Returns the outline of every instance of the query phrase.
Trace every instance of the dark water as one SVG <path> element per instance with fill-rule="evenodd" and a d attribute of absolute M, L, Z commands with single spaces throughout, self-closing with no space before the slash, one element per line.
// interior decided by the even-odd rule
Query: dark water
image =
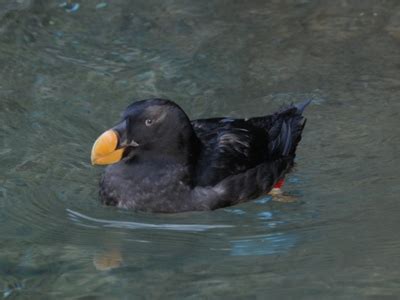
<path fill-rule="evenodd" d="M 399 150 L 400 142 L 400 1 L 309 1 L 305 0 L 271 1 L 103 1 L 86 0 L 63 8 L 58 1 L 2 0 L 0 9 L 0 298 L 13 299 L 293 299 L 396 299 L 400 294 Z M 100 132 L 114 124 L 123 108 L 133 100 L 153 96 L 167 97 L 176 101 L 194 118 L 217 116 L 251 116 L 271 112 L 285 103 L 314 99 L 306 114 L 308 122 L 298 154 L 298 166 L 284 188 L 298 198 L 294 203 L 282 203 L 266 198 L 216 212 L 169 215 L 140 214 L 103 207 L 97 201 L 97 181 L 102 169 L 90 166 L 89 157 L 91 145 Z M 122 267 L 106 272 L 96 270 L 93 259 L 118 248 L 123 258 Z"/>

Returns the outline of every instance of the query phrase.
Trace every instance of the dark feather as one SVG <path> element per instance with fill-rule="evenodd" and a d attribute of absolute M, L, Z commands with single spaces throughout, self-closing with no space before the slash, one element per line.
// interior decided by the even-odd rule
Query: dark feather
<path fill-rule="evenodd" d="M 292 161 L 297 146 L 301 138 L 301 133 L 305 124 L 305 120 L 301 114 L 310 101 L 297 105 L 292 105 L 279 111 L 273 115 L 251 118 L 247 120 L 227 118 L 203 119 L 191 121 L 196 134 L 203 146 L 203 150 L 197 165 L 196 183 L 201 186 L 214 185 L 227 176 L 239 174 L 245 170 L 250 169 L 266 161 L 278 159 L 287 156 L 293 156 Z"/>

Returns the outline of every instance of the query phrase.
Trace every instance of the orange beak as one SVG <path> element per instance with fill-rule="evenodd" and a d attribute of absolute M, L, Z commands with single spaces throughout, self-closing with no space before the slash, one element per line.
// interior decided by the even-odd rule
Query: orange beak
<path fill-rule="evenodd" d="M 111 129 L 106 131 L 102 134 L 100 136 L 95 142 L 92 149 L 91 154 L 91 163 L 94 165 L 103 165 L 112 164 L 118 162 L 122 159 L 123 152 L 125 148 L 117 149 L 119 140 L 118 133 L 114 130 Z"/>

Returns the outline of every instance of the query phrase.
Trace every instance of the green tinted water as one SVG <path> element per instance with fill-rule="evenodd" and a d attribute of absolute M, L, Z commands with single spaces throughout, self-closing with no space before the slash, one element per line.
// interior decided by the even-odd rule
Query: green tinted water
<path fill-rule="evenodd" d="M 325 299 L 396 298 L 400 293 L 399 175 L 400 120 L 400 4 L 396 1 L 145 1 L 82 1 L 76 11 L 70 12 L 57 1 L 6 1 L 0 3 L 0 298 L 17 299 L 181 299 L 217 298 L 236 299 Z M 217 116 L 247 117 L 272 112 L 284 103 L 314 99 L 306 114 L 308 122 L 298 154 L 298 167 L 289 177 L 285 189 L 298 197 L 295 203 L 279 203 L 266 198 L 215 212 L 172 215 L 139 214 L 100 206 L 97 197 L 97 182 L 102 168 L 90 166 L 90 148 L 97 135 L 114 124 L 123 108 L 133 100 L 155 96 L 176 100 L 194 118 Z M 97 271 L 93 263 L 94 256 L 118 248 L 123 258 L 122 267 L 108 272 Z"/>

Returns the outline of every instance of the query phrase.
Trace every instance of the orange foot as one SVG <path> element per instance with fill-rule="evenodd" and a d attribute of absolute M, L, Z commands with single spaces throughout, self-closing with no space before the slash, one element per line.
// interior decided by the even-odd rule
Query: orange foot
<path fill-rule="evenodd" d="M 297 201 L 297 197 L 292 195 L 285 194 L 280 188 L 273 188 L 268 194 L 271 196 L 273 201 L 288 203 L 294 202 Z"/>
<path fill-rule="evenodd" d="M 118 268 L 122 266 L 123 260 L 121 253 L 119 249 L 112 249 L 95 255 L 93 259 L 93 263 L 96 269 L 100 271 L 107 271 L 113 269 Z"/>

